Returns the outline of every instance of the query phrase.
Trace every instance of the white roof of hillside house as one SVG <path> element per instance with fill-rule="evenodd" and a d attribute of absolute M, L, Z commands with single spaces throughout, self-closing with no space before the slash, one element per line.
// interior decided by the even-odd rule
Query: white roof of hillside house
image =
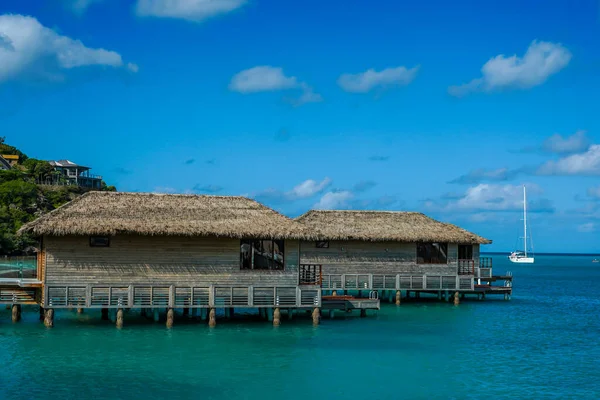
<path fill-rule="evenodd" d="M 63 159 L 64 160 L 53 161 L 49 161 L 49 164 L 53 166 L 54 167 L 73 168 L 86 169 L 90 169 L 92 168 L 80 165 L 79 165 L 69 160 Z"/>

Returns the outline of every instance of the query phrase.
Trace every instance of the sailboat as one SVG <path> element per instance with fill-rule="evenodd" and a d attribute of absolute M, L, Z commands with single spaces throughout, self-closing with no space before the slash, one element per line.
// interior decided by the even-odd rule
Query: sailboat
<path fill-rule="evenodd" d="M 534 263 L 534 258 L 528 255 L 527 248 L 527 210 L 526 189 L 523 185 L 523 211 L 524 233 L 523 239 L 524 251 L 515 251 L 510 254 L 508 258 L 511 262 L 516 263 Z"/>

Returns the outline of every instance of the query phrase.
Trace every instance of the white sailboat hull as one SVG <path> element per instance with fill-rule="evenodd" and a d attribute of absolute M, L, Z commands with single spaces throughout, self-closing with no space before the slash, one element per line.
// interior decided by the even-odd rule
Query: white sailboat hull
<path fill-rule="evenodd" d="M 509 260 L 514 263 L 526 263 L 530 264 L 534 263 L 534 258 L 532 257 L 517 257 L 509 256 Z"/>

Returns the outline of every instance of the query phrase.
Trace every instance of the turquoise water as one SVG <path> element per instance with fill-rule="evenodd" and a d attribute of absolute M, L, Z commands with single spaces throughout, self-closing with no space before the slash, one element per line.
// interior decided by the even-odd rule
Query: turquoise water
<path fill-rule="evenodd" d="M 135 398 L 154 399 L 177 398 L 212 399 L 463 399 L 467 398 L 600 399 L 600 265 L 591 263 L 592 257 L 538 257 L 534 265 L 510 265 L 504 257 L 494 257 L 495 273 L 512 270 L 515 279 L 512 301 L 489 298 L 484 301 L 464 301 L 459 307 L 435 302 L 405 303 L 400 307 L 385 303 L 377 314 L 366 318 L 337 316 L 334 320 L 324 319 L 319 327 L 313 328 L 308 317 L 289 321 L 283 315 L 281 328 L 274 328 L 266 321 L 222 321 L 212 330 L 200 323 L 177 320 L 174 329 L 128 314 L 125 329 L 117 330 L 111 322 L 100 321 L 100 311 L 79 315 L 71 311 L 57 312 L 54 329 L 43 328 L 35 308 L 25 309 L 22 322 L 12 325 L 8 310 L 0 310 L 0 398 L 12 399 L 51 398 Z"/>

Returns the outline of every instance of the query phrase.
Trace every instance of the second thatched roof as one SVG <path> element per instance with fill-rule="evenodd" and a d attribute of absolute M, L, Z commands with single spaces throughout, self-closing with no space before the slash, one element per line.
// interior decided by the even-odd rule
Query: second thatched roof
<path fill-rule="evenodd" d="M 152 235 L 212 236 L 236 238 L 311 239 L 316 237 L 312 230 L 253 200 L 244 197 L 185 195 L 109 192 L 90 192 L 21 227 L 20 233 L 27 232 L 38 236 L 45 235 L 112 235 L 120 233 Z"/>
<path fill-rule="evenodd" d="M 334 240 L 396 241 L 403 242 L 441 242 L 467 244 L 489 244 L 491 241 L 454 225 L 437 221 L 421 213 L 412 212 L 335 210 L 312 210 L 295 219 L 300 223 L 317 232 L 325 239 Z"/>

